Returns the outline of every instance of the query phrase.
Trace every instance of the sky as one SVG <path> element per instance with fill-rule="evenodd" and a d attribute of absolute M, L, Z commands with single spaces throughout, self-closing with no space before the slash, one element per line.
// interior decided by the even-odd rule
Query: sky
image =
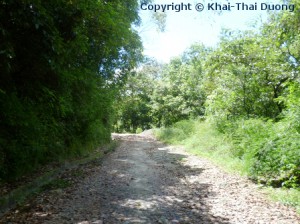
<path fill-rule="evenodd" d="M 207 46 L 216 46 L 219 40 L 220 34 L 222 28 L 228 28 L 234 30 L 238 30 L 255 29 L 261 22 L 266 20 L 268 11 L 260 10 L 260 3 L 264 3 L 268 1 L 258 0 L 245 0 L 240 2 L 247 4 L 253 4 L 257 2 L 258 8 L 257 10 L 247 11 L 238 10 L 224 11 L 221 14 L 216 11 L 207 10 L 207 4 L 211 2 L 216 2 L 223 5 L 229 3 L 234 4 L 239 1 L 233 0 L 218 0 L 214 1 L 208 0 L 197 1 L 193 0 L 155 0 L 154 4 L 164 4 L 191 3 L 192 7 L 192 11 L 186 11 L 176 12 L 171 10 L 167 11 L 167 19 L 165 32 L 158 32 L 150 18 L 151 15 L 149 10 L 140 10 L 140 16 L 142 20 L 142 25 L 138 30 L 144 46 L 144 54 L 148 56 L 153 57 L 159 61 L 167 63 L 172 57 L 179 56 L 181 53 L 195 42 L 202 43 Z M 197 12 L 194 6 L 198 3 L 203 3 L 206 8 L 201 12 Z"/>

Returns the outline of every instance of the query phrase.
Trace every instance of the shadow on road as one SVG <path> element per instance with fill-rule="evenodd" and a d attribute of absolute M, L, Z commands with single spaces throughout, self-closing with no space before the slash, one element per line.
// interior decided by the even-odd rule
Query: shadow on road
<path fill-rule="evenodd" d="M 214 197 L 214 192 L 209 190 L 210 185 L 206 184 L 205 180 L 198 179 L 204 169 L 200 168 L 183 165 L 183 161 L 187 159 L 186 155 L 179 153 L 175 153 L 167 146 L 148 138 L 131 135 L 117 136 L 122 142 L 121 149 L 121 153 L 111 158 L 113 162 L 123 169 L 108 170 L 106 175 L 107 179 L 103 181 L 102 190 L 104 195 L 100 210 L 103 223 L 209 223 L 218 223 L 222 224 L 229 223 L 226 218 L 214 216 L 206 202 L 208 198 Z"/>

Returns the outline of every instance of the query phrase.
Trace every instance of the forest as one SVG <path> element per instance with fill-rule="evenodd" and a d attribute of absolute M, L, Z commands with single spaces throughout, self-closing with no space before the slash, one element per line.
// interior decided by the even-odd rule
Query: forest
<path fill-rule="evenodd" d="M 0 75 L 0 182 L 14 180 L 50 162 L 84 154 L 111 140 L 111 132 L 127 132 L 138 133 L 151 128 L 161 128 L 157 133 L 158 137 L 167 142 L 177 143 L 192 139 L 192 147 L 197 147 L 206 141 L 201 134 L 211 133 L 222 138 L 222 142 L 217 142 L 204 150 L 210 151 L 218 148 L 221 156 L 226 153 L 240 161 L 248 176 L 261 183 L 292 188 L 300 188 L 300 86 L 299 71 L 300 49 L 300 11 L 269 13 L 268 21 L 256 32 L 252 31 L 223 30 L 219 44 L 215 47 L 207 47 L 200 43 L 195 43 L 181 55 L 172 59 L 169 64 L 163 64 L 151 58 L 143 57 L 143 48 L 141 40 L 134 27 L 141 23 L 138 13 L 140 2 L 134 0 L 88 1 L 77 0 L 71 1 L 59 0 L 48 2 L 36 0 L 3 0 L 0 4 Z M 220 150 L 216 144 L 222 145 L 225 141 L 231 146 Z M 299 0 L 291 0 L 290 3 L 300 4 Z"/>
<path fill-rule="evenodd" d="M 299 64 L 300 54 L 299 11 L 292 12 L 269 13 L 268 21 L 256 32 L 252 31 L 223 30 L 220 43 L 215 48 L 207 47 L 200 43 L 195 43 L 180 56 L 174 58 L 167 64 L 163 64 L 151 59 L 146 59 L 139 69 L 129 78 L 119 94 L 118 106 L 114 108 L 118 115 L 114 125 L 115 130 L 119 132 L 138 132 L 151 128 L 160 128 L 157 134 L 159 138 L 168 143 L 183 144 L 195 151 L 200 147 L 204 151 L 213 151 L 213 156 L 221 157 L 225 154 L 234 159 L 239 161 L 239 168 L 252 179 L 260 183 L 278 187 L 299 188 L 300 180 L 300 111 Z M 222 147 L 226 141 L 227 147 Z M 210 140 L 215 143 L 207 144 Z M 290 1 L 296 4 L 300 2 Z"/>
<path fill-rule="evenodd" d="M 116 0 L 110 1 L 86 1 L 78 0 L 72 1 L 58 0 L 49 2 L 37 0 L 5 0 L 0 2 L 0 75 L 0 180 L 13 180 L 52 161 L 62 160 L 71 156 L 76 156 L 93 149 L 97 146 L 110 141 L 111 130 L 113 118 L 113 104 L 116 93 L 123 84 L 127 76 L 142 56 L 142 46 L 139 36 L 132 28 L 132 24 L 139 24 L 138 9 L 138 2 L 134 0 L 124 2 Z"/>

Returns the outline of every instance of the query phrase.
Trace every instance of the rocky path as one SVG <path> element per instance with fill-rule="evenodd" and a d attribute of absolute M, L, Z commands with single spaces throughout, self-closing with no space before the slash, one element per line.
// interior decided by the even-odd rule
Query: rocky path
<path fill-rule="evenodd" d="M 151 136 L 141 135 L 120 135 L 113 135 L 122 142 L 116 151 L 108 155 L 102 163 L 89 167 L 84 167 L 85 171 L 80 181 L 62 190 L 54 190 L 43 194 L 37 197 L 21 210 L 15 210 L 0 219 L 0 223 L 42 223 L 57 224 L 70 223 L 83 224 L 96 223 L 100 224 L 117 223 L 194 223 L 198 224 L 205 223 L 211 224 L 240 223 L 293 224 L 300 223 L 300 219 L 292 208 L 269 202 L 257 191 L 256 185 L 240 177 L 225 173 L 206 160 L 186 154 L 182 148 L 168 147 L 154 140 Z"/>

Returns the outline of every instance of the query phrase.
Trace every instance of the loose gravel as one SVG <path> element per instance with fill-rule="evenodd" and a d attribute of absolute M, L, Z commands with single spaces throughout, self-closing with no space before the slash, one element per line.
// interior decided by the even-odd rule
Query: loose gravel
<path fill-rule="evenodd" d="M 114 134 L 113 138 L 121 140 L 120 146 L 100 163 L 90 166 L 82 167 L 84 175 L 76 182 L 67 188 L 51 190 L 40 195 L 21 208 L 10 212 L 0 219 L 0 223 L 36 223 L 57 224 L 70 223 L 83 224 L 154 223 L 223 224 L 231 223 L 284 224 L 293 224 L 300 223 L 300 219 L 293 208 L 269 201 L 257 189 L 257 185 L 242 177 L 224 172 L 207 160 L 188 154 L 182 148 L 167 146 L 155 140 L 150 133 L 143 133 L 139 135 L 123 134 Z"/>

